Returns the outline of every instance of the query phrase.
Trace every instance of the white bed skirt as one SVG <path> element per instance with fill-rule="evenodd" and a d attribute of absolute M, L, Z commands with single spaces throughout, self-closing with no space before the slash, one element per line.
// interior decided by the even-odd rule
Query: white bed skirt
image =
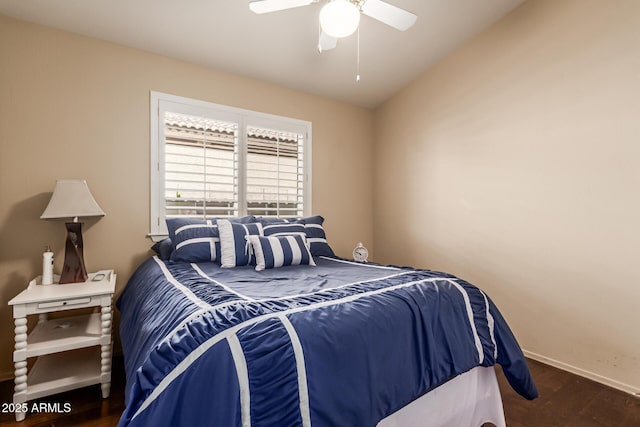
<path fill-rule="evenodd" d="M 480 427 L 483 423 L 490 422 L 499 427 L 506 427 L 501 397 L 494 368 L 490 367 L 476 367 L 470 371 L 455 378 L 435 389 L 393 414 L 379 422 L 377 427 Z"/>

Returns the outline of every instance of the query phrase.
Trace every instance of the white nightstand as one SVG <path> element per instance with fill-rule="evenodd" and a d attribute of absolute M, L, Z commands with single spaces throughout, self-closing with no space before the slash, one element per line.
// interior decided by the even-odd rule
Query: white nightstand
<path fill-rule="evenodd" d="M 89 274 L 88 282 L 58 285 L 59 276 L 54 276 L 54 285 L 41 285 L 41 276 L 31 281 L 27 288 L 9 302 L 13 309 L 15 328 L 15 349 L 13 355 L 15 370 L 15 385 L 13 401 L 16 409 L 16 421 L 22 421 L 26 415 L 25 409 L 27 401 L 77 388 L 100 383 L 103 399 L 109 396 L 111 380 L 112 326 L 112 299 L 115 289 L 116 275 L 112 269 Z M 48 320 L 47 313 L 66 310 L 72 310 L 89 307 L 102 307 L 96 312 Z M 28 335 L 27 315 L 39 314 L 38 323 Z M 27 358 L 38 357 L 27 376 Z"/>

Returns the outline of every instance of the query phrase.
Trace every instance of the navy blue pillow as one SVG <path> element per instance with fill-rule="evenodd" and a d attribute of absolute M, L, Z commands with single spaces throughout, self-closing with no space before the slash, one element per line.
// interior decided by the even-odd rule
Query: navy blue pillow
<path fill-rule="evenodd" d="M 310 252 L 303 236 L 297 234 L 295 235 L 267 236 L 251 235 L 248 238 L 252 246 L 256 259 L 256 265 L 255 270 L 258 271 L 293 265 L 316 265 Z"/>
<path fill-rule="evenodd" d="M 248 224 L 240 223 L 235 223 L 228 220 L 218 219 L 217 222 L 219 232 L 220 244 L 220 259 L 222 268 L 230 268 L 238 266 L 243 266 L 255 263 L 255 258 L 252 253 L 250 243 L 246 237 L 250 235 L 263 235 L 262 223 L 252 223 Z"/>
<path fill-rule="evenodd" d="M 268 225 L 263 224 L 263 232 L 264 236 L 270 236 L 293 235 L 298 234 L 306 238 L 306 230 L 304 224 L 300 223 L 272 223 Z"/>
<path fill-rule="evenodd" d="M 170 257 L 171 261 L 190 262 L 198 262 L 215 261 L 219 259 L 220 247 L 220 243 L 218 227 L 214 220 L 207 220 L 188 218 L 171 218 L 166 220 L 171 241 L 173 245 L 173 250 Z"/>
<path fill-rule="evenodd" d="M 158 256 L 162 260 L 169 260 L 172 252 L 173 252 L 173 244 L 170 238 L 166 238 L 162 240 L 155 243 L 151 248 Z"/>
<path fill-rule="evenodd" d="M 275 217 L 268 217 L 258 216 L 260 217 L 256 217 L 256 222 L 260 222 L 263 226 L 275 224 L 290 223 L 297 221 L 295 219 L 291 219 Z"/>
<path fill-rule="evenodd" d="M 304 224 L 307 240 L 312 256 L 323 256 L 334 257 L 335 254 L 329 245 L 327 241 L 326 235 L 322 225 L 325 219 L 322 216 L 318 215 L 299 219 L 297 223 Z"/>

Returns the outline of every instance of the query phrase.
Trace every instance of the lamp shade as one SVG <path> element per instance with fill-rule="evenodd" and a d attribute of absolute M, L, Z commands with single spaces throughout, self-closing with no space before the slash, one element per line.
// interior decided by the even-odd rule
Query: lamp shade
<path fill-rule="evenodd" d="M 45 219 L 68 218 L 104 216 L 105 212 L 101 209 L 92 195 L 85 180 L 57 180 L 54 190 L 49 203 L 40 218 Z"/>
<path fill-rule="evenodd" d="M 321 27 L 324 32 L 329 35 L 336 38 L 341 38 L 349 36 L 355 32 L 358 27 L 360 19 L 360 11 L 356 5 L 346 0 L 333 0 L 325 5 L 321 10 L 319 18 Z"/>

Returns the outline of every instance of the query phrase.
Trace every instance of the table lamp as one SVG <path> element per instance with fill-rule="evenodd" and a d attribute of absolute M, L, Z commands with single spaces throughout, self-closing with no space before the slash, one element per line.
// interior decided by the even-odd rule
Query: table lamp
<path fill-rule="evenodd" d="M 84 262 L 83 253 L 82 223 L 77 221 L 79 217 L 86 217 L 105 216 L 104 212 L 99 206 L 92 195 L 85 180 L 57 180 L 56 184 L 49 203 L 40 218 L 45 219 L 72 219 L 72 222 L 66 222 L 67 235 L 65 247 L 65 258 L 59 284 L 83 282 L 88 278 Z"/>

